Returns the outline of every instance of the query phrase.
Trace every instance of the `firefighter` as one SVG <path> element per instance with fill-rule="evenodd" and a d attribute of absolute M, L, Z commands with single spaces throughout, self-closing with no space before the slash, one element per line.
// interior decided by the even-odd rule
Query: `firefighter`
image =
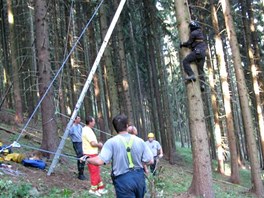
<path fill-rule="evenodd" d="M 204 91 L 205 87 L 204 69 L 203 68 L 205 61 L 206 51 L 207 47 L 205 41 L 205 37 L 198 22 L 194 21 L 189 22 L 190 34 L 188 41 L 180 44 L 180 48 L 185 47 L 192 49 L 191 53 L 186 56 L 183 60 L 183 64 L 184 70 L 187 75 L 185 79 L 187 82 L 196 81 L 196 77 L 190 65 L 193 62 L 195 62 L 197 66 L 198 70 L 198 75 L 199 73 L 201 84 L 200 82 L 201 91 Z"/>
<path fill-rule="evenodd" d="M 154 163 L 150 165 L 150 170 L 153 175 L 155 175 L 158 161 L 160 160 L 158 159 L 163 157 L 163 151 L 161 146 L 159 142 L 155 140 L 155 136 L 154 133 L 148 133 L 148 141 L 147 139 L 146 143 L 152 152 L 152 153 L 154 157 Z"/>

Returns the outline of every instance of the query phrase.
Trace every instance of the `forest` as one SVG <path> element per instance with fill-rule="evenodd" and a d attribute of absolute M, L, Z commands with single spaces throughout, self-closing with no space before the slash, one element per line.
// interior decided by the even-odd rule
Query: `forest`
<path fill-rule="evenodd" d="M 63 139 L 63 135 L 67 137 L 68 128 L 77 114 L 84 120 L 89 115 L 96 117 L 96 131 L 100 140 L 105 141 L 115 133 L 112 124 L 112 118 L 119 113 L 127 114 L 131 123 L 137 127 L 141 138 L 146 139 L 148 133 L 153 132 L 163 148 L 165 159 L 172 165 L 176 163 L 179 155 L 177 147 L 191 147 L 193 159 L 193 177 L 188 192 L 196 196 L 214 197 L 214 191 L 212 187 L 212 160 L 216 160 L 219 174 L 224 174 L 224 163 L 229 163 L 231 168 L 230 182 L 240 184 L 239 170 L 246 166 L 250 166 L 252 191 L 258 197 L 264 197 L 264 181 L 264 120 L 263 116 L 264 92 L 264 64 L 263 60 L 264 46 L 264 0 L 258 0 L 87 0 L 1 0 L 0 31 L 0 127 L 4 124 L 22 127 L 17 139 L 18 143 L 28 127 L 37 127 L 42 136 L 40 148 L 44 156 L 52 159 Z M 190 31 L 188 27 L 191 20 L 196 21 L 204 33 L 207 46 L 206 59 L 204 66 L 205 74 L 205 90 L 201 91 L 199 78 L 194 82 L 186 83 L 182 62 L 191 50 L 187 48 L 180 48 L 180 45 L 188 40 Z M 198 77 L 197 65 L 195 61 L 191 66 Z"/>

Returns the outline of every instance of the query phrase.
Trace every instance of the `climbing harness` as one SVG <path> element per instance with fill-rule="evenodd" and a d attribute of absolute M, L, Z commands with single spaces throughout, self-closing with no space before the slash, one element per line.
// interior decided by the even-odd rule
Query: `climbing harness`
<path fill-rule="evenodd" d="M 122 143 L 125 145 L 127 153 L 127 157 L 129 162 L 129 168 L 132 169 L 134 168 L 134 165 L 132 157 L 131 152 L 132 145 L 135 137 L 136 136 L 132 135 L 131 136 L 129 140 L 129 141 L 128 143 L 124 137 L 120 135 L 121 136 L 118 136 Z"/>

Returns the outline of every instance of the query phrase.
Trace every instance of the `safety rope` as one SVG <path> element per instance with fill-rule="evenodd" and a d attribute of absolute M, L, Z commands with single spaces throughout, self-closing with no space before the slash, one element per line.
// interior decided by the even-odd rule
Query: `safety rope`
<path fill-rule="evenodd" d="M 68 41 L 69 35 L 71 24 L 73 12 L 73 6 L 74 0 L 71 1 L 70 12 L 69 21 L 67 31 L 66 41 Z M 59 84 L 58 95 L 60 95 L 60 93 L 62 85 L 62 76 L 64 75 L 61 75 L 59 79 Z M 68 48 L 67 42 L 64 49 L 64 54 L 63 58 L 65 59 L 67 54 L 67 46 Z M 57 99 L 57 104 L 55 110 L 55 115 L 57 111 L 58 111 L 59 107 L 59 99 Z"/>
<path fill-rule="evenodd" d="M 96 128 L 93 128 L 94 130 L 107 135 L 112 137 L 115 136 L 111 134 L 104 131 L 100 130 Z M 59 112 L 55 112 L 58 114 L 66 118 L 70 119 L 70 117 L 66 115 Z M 81 122 L 82 123 L 80 123 L 83 127 L 85 124 Z"/>

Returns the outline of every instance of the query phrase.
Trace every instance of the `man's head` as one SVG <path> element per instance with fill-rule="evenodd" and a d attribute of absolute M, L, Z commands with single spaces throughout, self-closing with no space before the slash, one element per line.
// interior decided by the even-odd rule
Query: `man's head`
<path fill-rule="evenodd" d="M 115 116 L 113 119 L 112 123 L 114 127 L 117 132 L 118 133 L 122 131 L 126 131 L 128 126 L 128 120 L 127 116 L 123 115 L 125 114 L 122 114 Z"/>
<path fill-rule="evenodd" d="M 190 21 L 189 26 L 190 30 L 193 31 L 197 29 L 200 29 L 201 28 L 198 22 L 196 21 Z"/>
<path fill-rule="evenodd" d="M 74 121 L 75 124 L 78 124 L 82 121 L 81 120 L 80 116 L 76 116 L 75 120 Z"/>
<path fill-rule="evenodd" d="M 89 127 L 93 128 L 95 124 L 95 120 L 92 116 L 88 116 L 86 119 L 86 125 L 90 126 Z"/>
<path fill-rule="evenodd" d="M 148 133 L 148 139 L 150 142 L 154 140 L 155 136 L 154 133 L 150 133 L 152 132 Z"/>
<path fill-rule="evenodd" d="M 137 135 L 138 134 L 137 129 L 135 126 L 131 125 L 127 128 L 127 130 L 130 134 Z"/>

